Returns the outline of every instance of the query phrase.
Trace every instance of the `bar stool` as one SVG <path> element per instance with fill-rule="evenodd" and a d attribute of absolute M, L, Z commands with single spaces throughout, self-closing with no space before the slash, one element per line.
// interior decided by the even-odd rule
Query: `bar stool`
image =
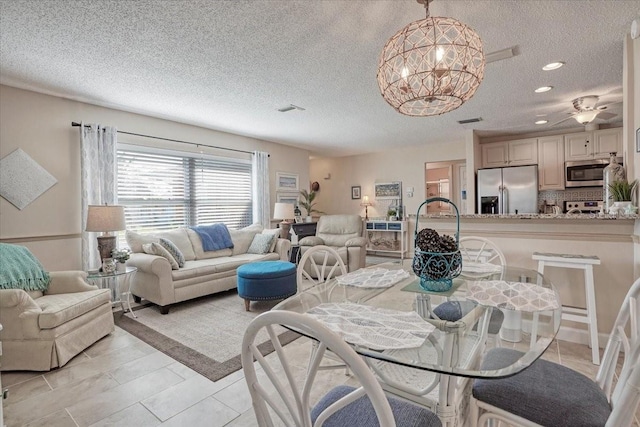
<path fill-rule="evenodd" d="M 538 260 L 538 273 L 543 274 L 545 266 L 552 267 L 579 269 L 584 270 L 584 275 L 586 302 L 586 308 L 563 306 L 561 319 L 588 324 L 589 340 L 592 351 L 592 362 L 596 365 L 600 365 L 598 333 L 593 273 L 593 265 L 600 265 L 600 259 L 596 256 L 588 256 L 569 254 L 560 254 L 533 252 L 532 260 Z M 533 318 L 531 335 L 532 345 L 535 340 L 537 333 L 538 314 L 536 313 Z"/>

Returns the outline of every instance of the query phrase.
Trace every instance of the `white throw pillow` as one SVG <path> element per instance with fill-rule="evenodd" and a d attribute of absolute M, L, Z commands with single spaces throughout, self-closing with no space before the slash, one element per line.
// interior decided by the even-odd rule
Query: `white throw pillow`
<path fill-rule="evenodd" d="M 234 246 L 232 254 L 233 255 L 243 254 L 246 253 L 253 240 L 254 236 L 262 231 L 263 229 L 262 225 L 258 224 L 253 224 L 238 230 L 229 230 L 230 235 L 232 239 Z"/>
<path fill-rule="evenodd" d="M 275 229 L 264 229 L 261 234 L 269 234 L 275 236 L 272 240 L 271 246 L 268 252 L 274 252 L 277 242 L 277 240 L 280 236 L 281 229 L 277 228 Z"/>
<path fill-rule="evenodd" d="M 144 235 L 131 231 L 127 230 L 125 233 L 125 237 L 128 245 L 130 249 L 133 253 L 144 253 L 143 246 L 145 244 L 156 242 L 157 244 L 159 241 L 159 237 L 151 235 Z"/>
<path fill-rule="evenodd" d="M 173 256 L 162 246 L 158 243 L 155 242 L 151 243 L 146 243 L 142 245 L 144 253 L 160 256 L 166 259 L 170 263 L 172 270 L 178 270 L 179 266 L 177 262 Z"/>

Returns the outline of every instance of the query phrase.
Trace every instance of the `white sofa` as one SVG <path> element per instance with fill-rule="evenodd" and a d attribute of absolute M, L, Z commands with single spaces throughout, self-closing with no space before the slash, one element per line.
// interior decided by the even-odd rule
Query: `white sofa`
<path fill-rule="evenodd" d="M 275 232 L 275 230 L 265 230 L 257 223 L 239 230 L 228 230 L 234 245 L 233 249 L 224 249 L 216 251 L 204 251 L 199 235 L 193 230 L 186 228 L 180 228 L 151 235 L 143 235 L 126 231 L 127 242 L 132 252 L 127 265 L 137 267 L 138 270 L 131 280 L 131 291 L 137 303 L 143 298 L 158 305 L 162 314 L 167 314 L 171 304 L 235 288 L 237 287 L 236 271 L 239 266 L 251 262 L 273 260 L 289 261 L 290 241 L 278 238 L 271 251 L 264 254 L 246 253 L 256 234 Z M 169 261 L 161 256 L 144 253 L 142 245 L 146 243 L 158 242 L 161 237 L 171 241 L 183 254 L 185 259 L 184 267 L 173 270 Z"/>

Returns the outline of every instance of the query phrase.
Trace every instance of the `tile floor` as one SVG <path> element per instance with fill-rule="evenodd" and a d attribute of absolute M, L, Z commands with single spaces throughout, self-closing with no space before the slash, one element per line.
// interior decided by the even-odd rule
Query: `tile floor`
<path fill-rule="evenodd" d="M 45 373 L 29 372 L 2 372 L 2 386 L 10 391 L 4 403 L 4 423 L 8 427 L 134 426 L 138 427 L 165 426 L 215 427 L 220 426 L 247 427 L 257 425 L 242 370 L 236 372 L 216 382 L 207 379 L 116 326 L 115 332 L 92 345 L 62 368 Z M 594 379 L 598 368 L 591 363 L 591 352 L 587 346 L 561 341 L 554 341 L 543 357 L 575 369 Z M 354 382 L 341 370 L 320 371 L 314 395 L 318 398 L 336 384 Z M 310 347 L 306 339 L 301 338 L 286 346 L 286 351 L 294 355 L 296 368 L 304 369 L 308 361 Z M 640 427 L 640 408 L 637 409 L 634 427 Z"/>
<path fill-rule="evenodd" d="M 2 373 L 2 385 L 10 391 L 4 403 L 5 426 L 55 426 L 59 427 L 124 425 L 147 426 L 257 426 L 241 370 L 216 382 L 212 382 L 117 327 L 114 333 L 98 342 L 79 355 L 64 367 L 47 373 L 13 372 Z M 545 358 L 561 363 L 594 378 L 597 370 L 590 362 L 589 347 L 557 340 L 546 353 Z M 303 338 L 284 347 L 295 354 L 302 368 L 307 361 L 309 345 Z M 327 386 L 350 381 L 341 370 L 332 370 L 322 378 Z M 636 411 L 635 426 L 639 426 L 640 412 Z"/>

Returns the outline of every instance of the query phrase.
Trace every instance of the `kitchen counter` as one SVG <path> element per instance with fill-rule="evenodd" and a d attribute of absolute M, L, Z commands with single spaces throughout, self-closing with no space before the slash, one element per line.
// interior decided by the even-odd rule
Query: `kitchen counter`
<path fill-rule="evenodd" d="M 460 215 L 460 220 L 471 219 L 502 219 L 541 220 L 547 220 L 551 219 L 556 220 L 614 220 L 618 221 L 635 220 L 640 219 L 640 215 L 636 214 L 632 215 L 613 215 L 583 214 L 505 214 L 501 215 L 491 214 L 464 214 Z M 419 219 L 454 219 L 456 215 L 448 214 L 422 214 Z M 416 215 L 409 215 L 410 218 L 415 219 Z"/>

